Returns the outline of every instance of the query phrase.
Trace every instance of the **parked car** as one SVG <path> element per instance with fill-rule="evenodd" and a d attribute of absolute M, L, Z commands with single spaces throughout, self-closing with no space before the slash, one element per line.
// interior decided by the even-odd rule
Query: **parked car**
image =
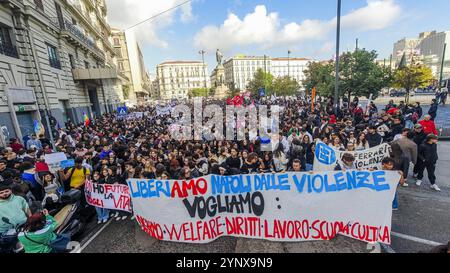
<path fill-rule="evenodd" d="M 389 95 L 391 96 L 389 97 L 405 97 L 407 93 L 406 90 L 402 89 L 403 90 L 391 90 Z M 415 96 L 415 92 L 414 91 L 410 91 L 410 95 L 411 97 Z"/>

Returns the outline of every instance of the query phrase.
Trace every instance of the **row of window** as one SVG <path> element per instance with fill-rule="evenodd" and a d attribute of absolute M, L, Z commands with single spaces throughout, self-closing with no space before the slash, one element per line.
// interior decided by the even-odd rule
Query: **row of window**
<path fill-rule="evenodd" d="M 264 61 L 236 61 L 235 60 L 234 65 L 251 65 L 255 66 L 256 65 L 260 66 L 264 66 Z M 268 67 L 271 63 L 270 61 L 266 61 L 265 63 Z"/>
<path fill-rule="evenodd" d="M 174 89 L 176 85 L 179 88 L 187 88 L 194 87 L 192 88 L 199 87 L 203 87 L 205 82 L 201 83 L 195 82 L 197 83 L 185 84 L 168 84 L 162 83 L 162 88 L 167 87 L 167 89 L 172 88 L 170 89 Z"/>

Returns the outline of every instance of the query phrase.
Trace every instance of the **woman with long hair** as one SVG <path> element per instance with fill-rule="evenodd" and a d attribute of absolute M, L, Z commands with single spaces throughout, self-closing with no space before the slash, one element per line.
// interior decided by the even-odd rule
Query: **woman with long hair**
<path fill-rule="evenodd" d="M 312 144 L 310 137 L 307 135 L 305 135 L 302 140 L 303 153 L 305 158 L 305 167 L 306 171 L 311 171 L 313 170 L 314 156 L 314 152 L 312 149 Z"/>
<path fill-rule="evenodd" d="M 345 147 L 343 146 L 339 137 L 338 136 L 334 136 L 336 137 L 332 138 L 332 142 L 329 146 L 335 149 L 335 150 L 344 151 L 345 151 Z"/>
<path fill-rule="evenodd" d="M 265 154 L 264 152 L 263 161 L 264 165 L 262 169 L 261 170 L 262 172 L 267 173 L 271 172 L 275 169 L 273 161 L 273 157 L 271 153 L 270 152 L 266 152 Z"/>
<path fill-rule="evenodd" d="M 284 148 L 282 143 L 280 142 L 278 145 L 277 149 L 274 151 L 273 156 L 274 171 L 277 172 L 283 172 L 287 171 L 288 165 L 289 160 L 287 158 L 285 153 L 284 152 Z"/>
<path fill-rule="evenodd" d="M 370 148 L 369 143 L 366 138 L 366 134 L 363 132 L 361 132 L 356 142 L 355 149 L 356 151 L 360 151 L 365 150 Z"/>

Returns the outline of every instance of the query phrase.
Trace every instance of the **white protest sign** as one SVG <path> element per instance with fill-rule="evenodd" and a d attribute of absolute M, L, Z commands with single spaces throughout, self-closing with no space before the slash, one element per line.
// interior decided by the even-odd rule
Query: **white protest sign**
<path fill-rule="evenodd" d="M 128 114 L 126 117 L 127 120 L 136 119 L 142 119 L 144 115 L 144 113 L 142 112 L 135 112 Z"/>
<path fill-rule="evenodd" d="M 398 172 L 374 171 L 355 171 L 342 172 L 263 174 L 253 175 L 223 176 L 211 175 L 186 181 L 168 181 L 132 179 L 128 180 L 135 216 L 142 229 L 149 235 L 159 240 L 190 243 L 207 243 L 224 236 L 228 236 L 290 242 L 322 240 L 331 240 L 338 234 L 367 242 L 378 242 L 390 245 L 392 204 L 400 176 Z"/>
<path fill-rule="evenodd" d="M 50 154 L 45 154 L 44 159 L 45 159 L 45 163 L 49 166 L 49 170 L 52 172 L 55 172 L 61 169 L 61 164 L 63 161 L 67 161 L 67 156 L 64 154 L 66 153 L 54 153 Z"/>
<path fill-rule="evenodd" d="M 373 148 L 361 151 L 342 151 L 336 150 L 331 147 L 320 141 L 317 141 L 316 146 L 314 164 L 314 171 L 333 171 L 338 164 L 343 164 L 341 160 L 344 154 L 352 154 L 355 158 L 355 165 L 357 169 L 363 170 L 367 170 L 372 168 L 376 168 L 381 169 L 381 164 L 383 159 L 390 156 L 390 145 L 386 143 Z"/>
<path fill-rule="evenodd" d="M 170 115 L 171 113 L 171 108 L 170 106 L 160 107 L 162 106 L 157 106 L 156 108 L 156 112 L 157 116 L 161 116 Z"/>
<path fill-rule="evenodd" d="M 108 184 L 101 184 L 93 183 L 90 181 L 86 181 L 85 186 L 85 191 L 86 199 L 87 203 L 93 206 L 108 209 L 119 210 L 123 211 L 132 212 L 131 205 L 131 201 L 129 191 L 129 187 L 125 185 L 116 184 L 112 185 Z"/>

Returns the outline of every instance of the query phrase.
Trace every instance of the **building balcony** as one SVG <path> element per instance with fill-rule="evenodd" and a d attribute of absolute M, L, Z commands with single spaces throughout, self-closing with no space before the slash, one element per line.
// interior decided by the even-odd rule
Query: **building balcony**
<path fill-rule="evenodd" d="M 65 0 L 74 11 L 80 17 L 84 20 L 84 23 L 88 25 L 91 29 L 91 31 L 95 32 L 98 37 L 101 37 L 100 29 L 99 25 L 92 21 L 89 11 L 84 11 L 79 3 L 79 0 Z M 94 3 L 90 2 L 88 2 L 92 5 Z"/>
<path fill-rule="evenodd" d="M 112 79 L 116 79 L 118 78 L 118 74 L 116 69 L 108 68 L 99 68 L 95 69 L 72 69 L 73 79 L 78 81 L 89 80 L 93 80 Z"/>
<path fill-rule="evenodd" d="M 75 25 L 65 19 L 62 21 L 57 18 L 52 18 L 51 23 L 61 31 L 61 35 L 67 39 L 71 43 L 75 45 L 79 46 L 92 52 L 94 55 L 96 57 L 102 61 L 105 61 L 105 55 L 103 51 L 99 49 L 95 42 L 91 40 Z"/>
<path fill-rule="evenodd" d="M 18 52 L 16 46 L 12 45 L 7 45 L 0 43 L 0 54 L 2 54 L 11 57 L 15 58 L 19 58 Z"/>

